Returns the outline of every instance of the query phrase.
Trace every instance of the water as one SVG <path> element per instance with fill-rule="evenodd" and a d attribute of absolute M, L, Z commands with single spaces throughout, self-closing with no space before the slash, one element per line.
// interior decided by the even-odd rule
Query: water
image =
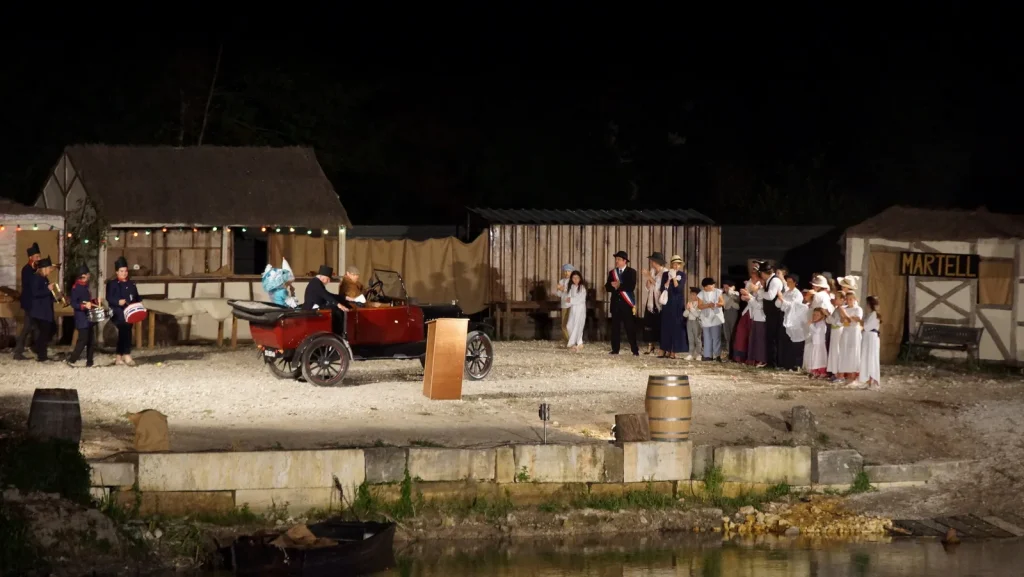
<path fill-rule="evenodd" d="M 937 540 L 888 539 L 869 541 L 784 540 L 771 537 L 729 542 L 690 539 L 684 536 L 675 538 L 519 542 L 500 544 L 489 542 L 430 542 L 396 545 L 397 568 L 384 574 L 388 577 L 670 577 L 996 577 L 1024 575 L 1024 539 L 964 542 L 947 552 Z"/>

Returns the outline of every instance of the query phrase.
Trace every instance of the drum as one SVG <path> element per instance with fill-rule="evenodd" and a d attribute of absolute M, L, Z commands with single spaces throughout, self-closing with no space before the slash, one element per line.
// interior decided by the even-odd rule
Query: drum
<path fill-rule="evenodd" d="M 89 310 L 86 312 L 88 320 L 92 323 L 98 323 L 110 320 L 111 317 L 110 310 L 102 307 L 96 307 Z"/>
<path fill-rule="evenodd" d="M 146 319 L 148 314 L 146 309 L 142 303 L 133 303 L 126 306 L 124 310 L 124 314 L 125 322 L 129 324 L 136 324 Z"/>

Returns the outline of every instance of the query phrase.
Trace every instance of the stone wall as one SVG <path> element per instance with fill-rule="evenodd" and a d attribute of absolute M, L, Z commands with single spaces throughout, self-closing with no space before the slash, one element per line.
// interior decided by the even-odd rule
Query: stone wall
<path fill-rule="evenodd" d="M 448 498 L 469 495 L 509 495 L 516 504 L 535 504 L 564 489 L 617 494 L 633 488 L 652 487 L 655 491 L 681 497 L 701 493 L 704 472 L 714 466 L 722 468 L 725 495 L 762 490 L 781 482 L 797 488 L 817 485 L 848 486 L 858 472 L 867 471 L 873 483 L 900 482 L 928 482 L 937 471 L 947 471 L 957 466 L 948 462 L 866 467 L 857 451 L 815 451 L 808 447 L 693 447 L 690 442 L 672 443 L 624 443 L 621 448 L 610 444 L 550 445 L 531 444 L 474 449 L 374 447 L 376 448 L 292 451 L 175 453 L 138 453 L 136 462 L 93 462 L 92 481 L 94 495 L 101 498 L 116 493 L 139 504 L 144 514 L 180 515 L 200 511 L 227 511 L 247 505 L 253 512 L 286 506 L 290 512 L 303 512 L 313 508 L 335 509 L 354 500 L 359 486 L 365 482 L 378 487 L 377 494 L 396 497 L 407 472 L 425 498 Z"/>

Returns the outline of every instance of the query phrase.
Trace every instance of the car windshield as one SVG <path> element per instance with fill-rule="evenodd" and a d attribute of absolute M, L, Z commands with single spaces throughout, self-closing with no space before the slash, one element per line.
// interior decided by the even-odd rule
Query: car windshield
<path fill-rule="evenodd" d="M 382 270 L 376 270 L 374 273 L 375 277 L 383 284 L 383 293 L 388 297 L 396 299 L 406 299 L 407 296 L 403 280 L 400 274 L 394 271 Z"/>

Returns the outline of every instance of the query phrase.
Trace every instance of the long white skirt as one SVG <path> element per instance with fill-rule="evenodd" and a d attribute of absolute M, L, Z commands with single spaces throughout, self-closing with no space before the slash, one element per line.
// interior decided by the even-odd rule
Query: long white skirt
<path fill-rule="evenodd" d="M 880 337 L 879 333 L 872 331 L 864 331 L 862 343 L 861 347 L 860 372 L 858 379 L 862 382 L 867 382 L 872 379 L 880 383 Z"/>
<path fill-rule="evenodd" d="M 840 372 L 839 367 L 840 350 L 841 336 L 843 332 L 843 327 L 839 325 L 839 328 L 830 327 L 830 340 L 828 344 L 828 354 L 826 368 L 828 373 L 836 374 Z"/>
<path fill-rule="evenodd" d="M 568 347 L 581 345 L 584 332 L 584 327 L 586 319 L 586 305 L 570 306 L 569 319 L 568 317 L 567 326 L 569 332 Z"/>
<path fill-rule="evenodd" d="M 839 349 L 838 373 L 855 373 L 860 370 L 861 360 L 861 331 L 859 325 L 851 325 L 848 327 L 844 327 L 840 338 Z"/>
<path fill-rule="evenodd" d="M 825 342 L 816 343 L 810 342 L 806 346 L 806 351 L 805 358 L 807 359 L 805 367 L 808 371 L 822 369 L 826 369 L 829 361 L 829 356 L 827 352 Z"/>

